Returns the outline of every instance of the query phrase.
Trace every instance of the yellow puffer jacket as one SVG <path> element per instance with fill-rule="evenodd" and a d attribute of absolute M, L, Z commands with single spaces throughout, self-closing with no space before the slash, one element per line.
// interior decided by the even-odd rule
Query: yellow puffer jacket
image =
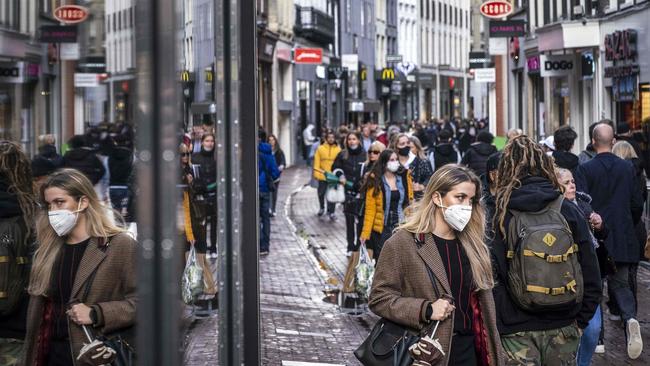
<path fill-rule="evenodd" d="M 371 233 L 373 231 L 378 233 L 382 233 L 384 228 L 384 194 L 382 189 L 375 197 L 375 188 L 370 188 L 366 191 L 365 198 L 365 203 L 364 220 L 362 232 L 360 238 L 364 240 L 370 239 Z M 408 198 L 407 207 L 413 200 L 413 191 L 411 175 L 409 170 L 406 175 L 405 173 L 407 185 L 406 189 Z"/>
<path fill-rule="evenodd" d="M 315 153 L 313 165 L 314 169 L 313 174 L 315 179 L 321 181 L 325 181 L 325 175 L 315 169 L 319 169 L 327 172 L 331 172 L 332 166 L 338 154 L 340 153 L 341 149 L 337 144 L 331 145 L 326 143 L 319 146 Z"/>

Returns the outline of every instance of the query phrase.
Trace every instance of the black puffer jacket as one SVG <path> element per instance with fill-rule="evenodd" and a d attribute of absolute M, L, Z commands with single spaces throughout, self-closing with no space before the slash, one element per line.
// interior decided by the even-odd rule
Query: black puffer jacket
<path fill-rule="evenodd" d="M 441 143 L 434 147 L 432 152 L 430 153 L 429 158 L 434 172 L 441 167 L 447 164 L 458 164 L 460 160 L 459 153 L 455 147 L 452 143 Z"/>
<path fill-rule="evenodd" d="M 355 149 L 349 149 L 341 151 L 337 156 L 332 166 L 332 172 L 336 169 L 341 169 L 347 181 L 353 182 L 353 189 L 347 189 L 348 193 L 356 194 L 360 191 L 361 177 L 361 168 L 367 157 L 366 153 L 362 146 L 360 146 Z"/>
<path fill-rule="evenodd" d="M 64 166 L 64 160 L 62 156 L 58 154 L 55 146 L 50 144 L 39 147 L 39 154 L 34 157 L 34 161 L 38 158 L 44 158 L 52 162 L 56 170 Z"/>
<path fill-rule="evenodd" d="M 192 158 L 192 163 L 200 166 L 199 174 L 201 175 L 201 179 L 208 185 L 215 183 L 217 178 L 216 166 L 216 162 L 214 158 L 214 150 L 210 151 L 207 151 L 202 148 L 200 152 L 193 155 Z"/>
<path fill-rule="evenodd" d="M 25 339 L 27 311 L 29 298 L 26 290 L 16 308 L 14 313 L 4 316 L 0 315 L 0 338 L 11 338 L 21 340 Z M 22 212 L 17 197 L 13 194 L 8 192 L 8 185 L 4 178 L 0 176 L 0 220 L 15 218 L 17 216 L 22 216 Z M 21 226 L 21 230 L 27 233 L 27 228 L 24 223 L 24 220 L 17 220 L 16 223 Z"/>
<path fill-rule="evenodd" d="M 555 163 L 558 167 L 570 170 L 575 178 L 578 173 L 577 169 L 579 165 L 579 157 L 570 152 L 560 151 L 555 151 L 551 154 L 555 161 Z"/>
<path fill-rule="evenodd" d="M 501 334 L 506 335 L 519 332 L 558 329 L 576 322 L 579 327 L 584 329 L 592 317 L 601 298 L 602 291 L 599 267 L 593 243 L 588 226 L 581 212 L 575 204 L 565 200 L 562 204 L 561 213 L 566 220 L 573 235 L 574 242 L 579 246 L 579 253 L 578 260 L 582 269 L 584 292 L 582 303 L 577 305 L 570 311 L 550 311 L 530 313 L 519 308 L 513 301 L 507 288 L 508 278 L 507 241 L 498 229 L 491 249 L 496 273 L 496 285 L 493 290 L 497 312 L 497 325 Z M 547 179 L 540 177 L 528 177 L 521 180 L 521 188 L 513 190 L 507 209 L 527 212 L 534 212 L 539 211 L 557 198 L 560 194 Z M 505 228 L 507 229 L 512 215 L 508 212 L 505 219 Z"/>
<path fill-rule="evenodd" d="M 116 147 L 111 150 L 108 160 L 108 163 L 110 175 L 110 185 L 121 185 L 126 186 L 130 183 L 130 179 L 133 168 L 133 152 L 129 149 L 125 147 Z"/>
<path fill-rule="evenodd" d="M 95 185 L 101 180 L 105 173 L 105 167 L 93 151 L 87 148 L 78 148 L 67 151 L 64 157 L 64 167 L 76 169 L 78 170 L 88 177 L 92 184 Z"/>
<path fill-rule="evenodd" d="M 490 144 L 484 142 L 480 142 L 471 145 L 463 157 L 461 164 L 465 165 L 471 169 L 479 176 L 480 176 L 486 173 L 486 166 L 489 156 L 493 154 L 497 151 L 496 147 Z"/>

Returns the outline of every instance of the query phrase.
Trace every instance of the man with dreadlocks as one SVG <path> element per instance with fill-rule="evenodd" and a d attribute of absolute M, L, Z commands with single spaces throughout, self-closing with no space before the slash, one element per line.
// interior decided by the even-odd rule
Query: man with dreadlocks
<path fill-rule="evenodd" d="M 34 231 L 33 225 L 36 206 L 35 201 L 35 196 L 32 189 L 32 177 L 29 159 L 25 155 L 17 143 L 6 141 L 0 141 L 0 271 L 1 275 L 0 282 L 0 365 L 17 365 L 22 356 L 24 339 L 26 334 L 26 323 L 28 303 L 29 298 L 26 291 L 30 269 L 29 262 L 33 253 Z"/>
<path fill-rule="evenodd" d="M 597 258 L 589 234 L 589 228 L 575 205 L 562 199 L 561 187 L 555 175 L 552 158 L 545 154 L 539 146 L 527 136 L 523 135 L 512 139 L 506 146 L 498 167 L 494 227 L 496 233 L 494 242 L 491 248 L 495 267 L 496 285 L 493 289 L 497 312 L 497 323 L 503 346 L 510 360 L 518 364 L 553 365 L 575 365 L 576 355 L 582 331 L 589 323 L 601 298 L 601 284 Z"/>

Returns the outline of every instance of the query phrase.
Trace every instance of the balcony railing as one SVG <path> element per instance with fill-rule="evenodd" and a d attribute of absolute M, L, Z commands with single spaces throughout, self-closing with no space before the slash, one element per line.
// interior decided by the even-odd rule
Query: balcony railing
<path fill-rule="evenodd" d="M 295 34 L 302 37 L 321 44 L 326 45 L 332 43 L 335 37 L 334 20 L 330 15 L 314 8 L 310 7 L 304 7 L 296 6 L 296 21 L 294 29 Z"/>

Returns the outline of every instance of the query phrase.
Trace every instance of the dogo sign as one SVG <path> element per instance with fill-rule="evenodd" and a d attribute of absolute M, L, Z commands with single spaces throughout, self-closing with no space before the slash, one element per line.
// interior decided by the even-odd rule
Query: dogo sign
<path fill-rule="evenodd" d="M 540 77 L 548 77 L 565 76 L 571 74 L 574 70 L 575 64 L 574 55 L 564 55 L 556 56 L 540 55 L 540 61 L 539 59 L 540 69 Z"/>

